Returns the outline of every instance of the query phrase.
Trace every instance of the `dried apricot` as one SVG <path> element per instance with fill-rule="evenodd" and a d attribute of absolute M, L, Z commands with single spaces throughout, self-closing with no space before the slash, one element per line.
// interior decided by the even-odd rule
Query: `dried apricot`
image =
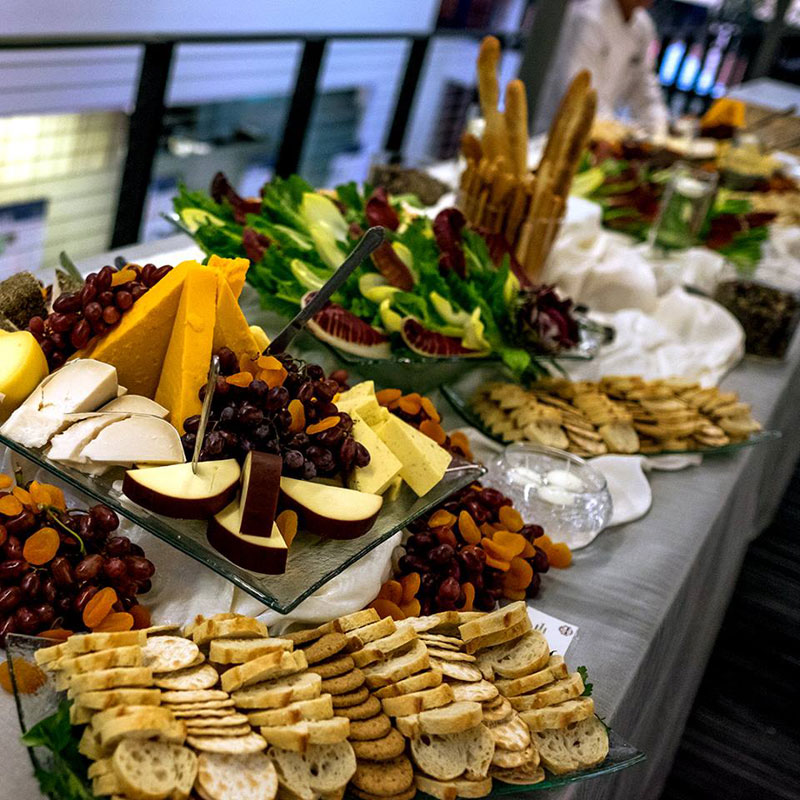
<path fill-rule="evenodd" d="M 458 540 L 453 531 L 452 528 L 445 526 L 439 526 L 441 527 L 431 528 L 430 531 L 436 538 L 439 544 L 447 544 L 454 548 L 458 548 Z"/>
<path fill-rule="evenodd" d="M 6 489 L 12 485 L 14 481 L 10 476 L 4 473 L 0 473 L 0 490 Z"/>
<path fill-rule="evenodd" d="M 396 580 L 389 580 L 382 585 L 377 597 L 380 599 L 384 599 L 398 606 L 402 600 L 403 588 L 400 582 Z"/>
<path fill-rule="evenodd" d="M 497 559 L 510 563 L 511 559 L 519 554 L 512 549 L 503 546 L 488 538 L 483 538 L 480 543 L 481 547 L 487 552 L 487 555 L 492 556 Z"/>
<path fill-rule="evenodd" d="M 415 598 L 408 603 L 400 607 L 403 614 L 407 617 L 412 617 L 419 616 L 421 610 L 421 606 L 420 601 Z"/>
<path fill-rule="evenodd" d="M 446 433 L 440 424 L 432 420 L 424 420 L 420 425 L 419 430 L 439 445 L 443 445 L 446 441 L 447 437 Z"/>
<path fill-rule="evenodd" d="M 481 539 L 481 532 L 469 512 L 463 509 L 459 514 L 458 521 L 458 529 L 460 534 L 465 541 L 472 545 L 478 544 Z"/>
<path fill-rule="evenodd" d="M 12 490 L 12 494 L 24 505 L 30 507 L 34 507 L 34 502 L 29 492 L 21 487 L 17 486 Z"/>
<path fill-rule="evenodd" d="M 62 489 L 51 484 L 44 484 L 49 491 L 51 499 L 51 505 L 60 510 L 65 511 L 66 509 L 66 500 Z"/>
<path fill-rule="evenodd" d="M 511 532 L 518 532 L 524 526 L 524 522 L 518 511 L 511 506 L 506 505 L 500 507 L 498 516 L 501 523 Z"/>
<path fill-rule="evenodd" d="M 405 413 L 411 416 L 415 416 L 419 414 L 421 410 L 421 404 L 417 401 L 407 397 L 401 397 L 397 402 L 397 407 Z"/>
<path fill-rule="evenodd" d="M 560 542 L 554 544 L 546 550 L 548 557 L 551 566 L 558 568 L 565 568 L 570 566 L 572 562 L 572 552 L 566 543 Z"/>
<path fill-rule="evenodd" d="M 25 542 L 23 548 L 23 556 L 27 562 L 35 566 L 40 566 L 49 562 L 56 556 L 60 543 L 60 538 L 58 533 L 54 528 L 48 527 L 43 527 L 31 535 Z"/>
<path fill-rule="evenodd" d="M 306 429 L 306 433 L 310 435 L 320 433 L 333 428 L 337 426 L 342 418 L 338 415 L 333 415 L 325 418 L 318 422 L 308 426 Z"/>
<path fill-rule="evenodd" d="M 278 370 L 283 369 L 283 365 L 277 357 L 266 355 L 261 355 L 257 360 L 258 367 L 263 370 Z"/>
<path fill-rule="evenodd" d="M 379 404 L 383 406 L 386 406 L 402 397 L 402 393 L 400 389 L 388 388 L 387 389 L 379 390 L 376 394 L 376 398 Z"/>
<path fill-rule="evenodd" d="M 402 596 L 399 605 L 403 606 L 411 602 L 416 596 L 419 590 L 421 583 L 421 576 L 417 572 L 412 572 L 402 578 L 400 582 L 402 587 Z"/>
<path fill-rule="evenodd" d="M 138 274 L 136 270 L 129 266 L 125 266 L 120 270 L 112 275 L 111 282 L 111 286 L 114 287 L 136 280 L 138 276 Z"/>
<path fill-rule="evenodd" d="M 475 595 L 475 586 L 470 582 L 465 582 L 462 586 L 465 596 L 465 600 L 460 609 L 462 611 L 473 611 Z"/>
<path fill-rule="evenodd" d="M 16 683 L 17 691 L 22 694 L 31 694 L 35 692 L 45 684 L 47 679 L 43 671 L 37 666 L 21 658 L 13 659 L 14 678 Z M 13 693 L 9 662 L 5 661 L 0 664 L 0 686 L 8 693 Z"/>
<path fill-rule="evenodd" d="M 304 405 L 299 399 L 293 399 L 289 402 L 288 409 L 292 418 L 290 428 L 290 432 L 295 433 L 299 433 L 305 428 L 306 422 Z"/>
<path fill-rule="evenodd" d="M 129 612 L 110 612 L 98 625 L 93 628 L 93 632 L 109 632 L 128 631 L 132 629 L 134 625 L 134 618 Z"/>
<path fill-rule="evenodd" d="M 49 485 L 40 483 L 36 481 L 32 481 L 29 488 L 30 495 L 34 503 L 39 506 L 47 506 L 52 505 L 52 497 Z"/>
<path fill-rule="evenodd" d="M 533 558 L 536 552 L 533 545 L 530 541 L 526 540 L 525 546 L 519 556 L 525 559 Z"/>
<path fill-rule="evenodd" d="M 67 640 L 74 632 L 70 630 L 61 628 L 55 628 L 43 631 L 42 631 L 37 634 L 38 637 L 43 638 L 50 639 L 62 642 Z"/>
<path fill-rule="evenodd" d="M 526 598 L 526 593 L 524 590 L 520 590 L 508 589 L 504 587 L 503 590 L 503 596 L 507 599 L 514 601 L 525 600 Z"/>
<path fill-rule="evenodd" d="M 498 530 L 492 538 L 493 543 L 501 547 L 506 551 L 512 554 L 511 557 L 519 556 L 525 548 L 526 541 L 524 537 L 517 533 L 513 533 L 505 530 Z"/>
<path fill-rule="evenodd" d="M 140 604 L 136 604 L 129 609 L 129 612 L 133 618 L 133 628 L 137 630 L 147 628 L 151 626 L 151 615 L 149 610 L 147 607 Z"/>
<path fill-rule="evenodd" d="M 510 588 L 521 590 L 527 588 L 533 577 L 533 568 L 524 558 L 516 557 L 511 560 L 511 568 L 506 577 L 509 581 Z"/>
<path fill-rule="evenodd" d="M 244 371 L 238 372 L 228 376 L 225 379 L 228 384 L 241 388 L 248 388 L 252 380 L 252 376 L 249 372 Z"/>
<path fill-rule="evenodd" d="M 465 458 L 469 460 L 473 460 L 473 456 L 469 441 L 466 435 L 458 430 L 449 435 L 451 447 L 460 451 Z"/>
<path fill-rule="evenodd" d="M 274 388 L 283 384 L 288 374 L 287 370 L 283 368 L 279 369 L 271 370 L 260 370 L 257 374 L 257 378 L 267 384 L 268 388 Z"/>
<path fill-rule="evenodd" d="M 488 554 L 487 553 L 486 562 L 486 566 L 490 567 L 506 572 L 510 570 L 510 562 L 501 559 L 497 559 Z"/>
<path fill-rule="evenodd" d="M 483 536 L 491 539 L 496 531 L 496 528 L 490 523 L 482 523 L 480 526 L 480 530 Z"/>
<path fill-rule="evenodd" d="M 298 527 L 298 515 L 294 510 L 288 509 L 281 512 L 276 519 L 276 524 L 285 542 L 287 547 L 290 547 L 297 533 Z"/>
<path fill-rule="evenodd" d="M 23 506 L 19 499 L 17 499 L 13 494 L 8 494 L 0 498 L 0 513 L 1 513 L 7 516 L 15 516 L 19 514 L 23 511 Z"/>
<path fill-rule="evenodd" d="M 83 621 L 87 628 L 93 629 L 100 624 L 111 611 L 113 606 L 118 600 L 117 595 L 114 589 L 110 587 L 105 587 L 96 593 L 89 601 L 84 608 L 82 616 Z"/>
<path fill-rule="evenodd" d="M 441 418 L 436 408 L 431 400 L 427 397 L 422 397 L 420 403 L 422 409 L 433 422 L 440 423 Z"/>
<path fill-rule="evenodd" d="M 405 614 L 397 604 L 385 598 L 377 597 L 368 607 L 375 609 L 381 618 L 390 617 L 396 621 L 401 621 L 406 618 Z"/>
<path fill-rule="evenodd" d="M 456 523 L 457 519 L 452 513 L 444 509 L 440 509 L 432 514 L 428 521 L 429 527 L 451 527 Z"/>

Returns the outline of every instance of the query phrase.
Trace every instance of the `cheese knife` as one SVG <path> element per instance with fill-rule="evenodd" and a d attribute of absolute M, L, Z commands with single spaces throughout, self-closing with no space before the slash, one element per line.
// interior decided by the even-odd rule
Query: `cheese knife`
<path fill-rule="evenodd" d="M 193 474 L 197 474 L 197 467 L 201 449 L 203 445 L 206 430 L 210 415 L 213 397 L 215 391 L 217 378 L 220 370 L 220 361 L 218 356 L 214 355 L 211 360 L 211 365 L 209 370 L 205 396 L 204 396 L 196 437 L 191 464 Z"/>
<path fill-rule="evenodd" d="M 345 281 L 354 270 L 383 243 L 385 231 L 382 226 L 375 226 L 368 229 L 341 265 L 331 277 L 314 295 L 311 299 L 269 344 L 263 354 L 267 355 L 284 352 L 292 340 L 311 318 L 323 308 L 331 296 Z"/>

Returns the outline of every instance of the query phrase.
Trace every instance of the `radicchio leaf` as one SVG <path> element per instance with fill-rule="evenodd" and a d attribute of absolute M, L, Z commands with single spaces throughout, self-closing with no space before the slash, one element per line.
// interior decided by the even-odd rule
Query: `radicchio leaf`
<path fill-rule="evenodd" d="M 215 202 L 222 203 L 226 199 L 234 211 L 235 221 L 242 226 L 245 222 L 247 214 L 259 214 L 261 209 L 261 200 L 247 199 L 242 198 L 235 190 L 222 172 L 217 172 L 213 179 L 210 192 Z"/>
<path fill-rule="evenodd" d="M 520 295 L 521 303 L 517 316 L 517 322 L 521 335 L 546 352 L 554 352 L 574 347 L 579 341 L 579 326 L 571 312 L 573 303 L 571 299 L 561 300 L 556 293 L 553 286 L 542 285 L 525 291 Z"/>
<path fill-rule="evenodd" d="M 447 208 L 439 212 L 433 221 L 433 230 L 435 239 L 440 251 L 439 260 L 440 273 L 445 274 L 451 270 L 455 272 L 461 279 L 466 278 L 466 264 L 461 239 L 461 232 L 467 222 L 461 211 L 455 208 Z"/>
<path fill-rule="evenodd" d="M 389 198 L 386 190 L 382 187 L 377 187 L 372 193 L 366 204 L 365 213 L 368 222 L 370 226 L 382 226 L 390 230 L 394 231 L 398 229 L 400 222 L 399 217 L 389 202 Z"/>
<path fill-rule="evenodd" d="M 389 243 L 384 241 L 372 254 L 371 258 L 376 267 L 390 285 L 405 291 L 412 291 L 414 283 L 414 278 L 408 267 L 400 258 Z"/>
<path fill-rule="evenodd" d="M 248 226 L 243 229 L 242 244 L 247 256 L 252 262 L 257 263 L 261 261 L 264 256 L 267 249 L 271 245 L 271 240 L 265 235 Z"/>

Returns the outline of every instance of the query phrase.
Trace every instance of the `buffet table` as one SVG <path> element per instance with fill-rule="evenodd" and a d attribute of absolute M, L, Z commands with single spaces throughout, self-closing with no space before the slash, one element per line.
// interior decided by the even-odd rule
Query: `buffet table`
<path fill-rule="evenodd" d="M 571 569 L 549 571 L 536 607 L 579 627 L 579 632 L 569 652 L 570 663 L 588 665 L 598 711 L 623 737 L 647 754 L 648 761 L 619 775 L 579 784 L 562 796 L 589 798 L 657 798 L 670 766 L 749 542 L 768 524 L 782 496 L 800 450 L 800 429 L 794 424 L 800 397 L 800 344 L 795 340 L 784 363 L 766 363 L 746 360 L 724 379 L 723 386 L 739 392 L 765 427 L 783 431 L 782 439 L 725 456 L 707 457 L 702 464 L 677 472 L 652 472 L 653 505 L 649 513 L 639 521 L 604 532 L 589 548 L 576 553 Z M 11 732 L 6 750 L 6 777 L 1 797 L 29 800 L 40 797 L 18 736 L 12 697 L 2 695 L 0 713 L 4 729 Z M 158 255 L 172 253 L 192 243 L 183 236 L 126 250 L 125 257 L 144 263 Z M 445 416 L 445 428 L 463 424 L 440 397 L 434 398 Z M 91 270 L 110 262 L 114 254 L 107 254 L 78 265 Z M 160 562 L 158 575 L 167 576 L 168 566 Z M 332 363 L 329 353 L 322 363 Z"/>

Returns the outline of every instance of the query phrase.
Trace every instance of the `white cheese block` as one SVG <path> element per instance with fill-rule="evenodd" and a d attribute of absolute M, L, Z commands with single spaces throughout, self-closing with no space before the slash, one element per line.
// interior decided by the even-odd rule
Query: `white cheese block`
<path fill-rule="evenodd" d="M 153 400 L 145 396 L 125 394 L 118 397 L 112 400 L 97 410 L 101 413 L 114 412 L 123 412 L 133 414 L 141 414 L 159 417 L 165 420 L 169 414 L 169 410 Z"/>
<path fill-rule="evenodd" d="M 116 370 L 113 366 L 91 359 L 78 359 L 68 363 L 44 379 L 25 401 L 9 418 L 0 429 L 0 433 L 28 447 L 42 447 L 67 424 L 66 415 L 94 410 L 116 396 L 118 387 Z"/>
<path fill-rule="evenodd" d="M 451 461 L 451 455 L 431 439 L 394 415 L 390 415 L 390 419 L 378 427 L 376 431 L 378 435 L 400 461 L 403 466 L 399 474 L 417 495 L 422 496 L 431 490 L 443 477 Z"/>
<path fill-rule="evenodd" d="M 99 433 L 102 429 L 111 424 L 126 418 L 126 414 L 106 414 L 87 418 L 70 425 L 67 429 L 53 437 L 48 455 L 51 460 L 86 463 L 81 454 L 84 449 Z"/>
<path fill-rule="evenodd" d="M 349 414 L 358 413 L 369 426 L 373 427 L 387 420 L 390 412 L 379 404 L 375 394 L 373 381 L 365 381 L 358 384 L 347 391 L 339 395 L 335 402 L 338 409 Z"/>
<path fill-rule="evenodd" d="M 80 454 L 81 458 L 97 464 L 164 464 L 181 463 L 185 461 L 184 451 L 177 431 L 170 423 L 157 417 L 138 415 L 121 420 L 103 428 L 95 438 L 84 447 Z"/>
<path fill-rule="evenodd" d="M 382 495 L 402 469 L 403 465 L 399 460 L 359 414 L 354 411 L 350 413 L 353 420 L 353 426 L 352 433 L 355 440 L 365 446 L 370 454 L 370 462 L 365 468 L 356 468 L 352 471 L 348 483 L 349 488 L 364 492 Z"/>

